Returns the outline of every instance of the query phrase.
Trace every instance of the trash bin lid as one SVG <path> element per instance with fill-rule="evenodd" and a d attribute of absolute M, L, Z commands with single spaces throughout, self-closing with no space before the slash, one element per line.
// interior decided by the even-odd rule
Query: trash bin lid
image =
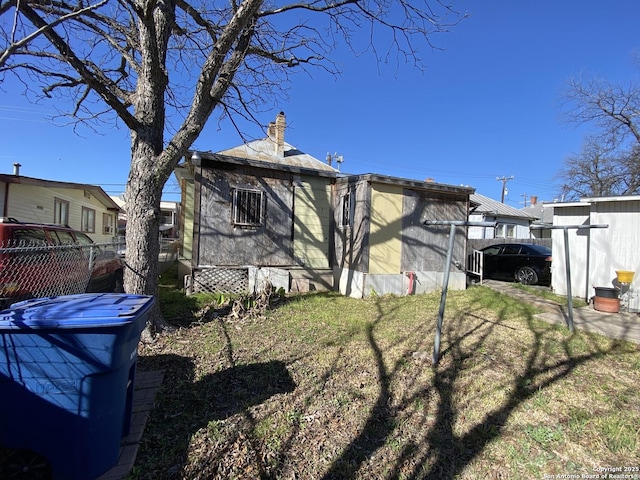
<path fill-rule="evenodd" d="M 0 331 L 7 330 L 58 328 L 84 328 L 107 327 L 124 325 L 135 321 L 153 305 L 153 296 L 107 293 L 99 294 L 82 294 L 32 299 L 13 304 L 7 309 L 0 312 Z"/>

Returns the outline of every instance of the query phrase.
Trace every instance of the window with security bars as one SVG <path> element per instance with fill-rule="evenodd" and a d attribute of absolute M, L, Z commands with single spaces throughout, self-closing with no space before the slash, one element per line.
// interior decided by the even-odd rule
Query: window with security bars
<path fill-rule="evenodd" d="M 247 226 L 260 226 L 262 223 L 263 211 L 264 207 L 263 202 L 263 192 L 258 190 L 238 189 L 233 189 L 232 222 L 234 225 Z"/>

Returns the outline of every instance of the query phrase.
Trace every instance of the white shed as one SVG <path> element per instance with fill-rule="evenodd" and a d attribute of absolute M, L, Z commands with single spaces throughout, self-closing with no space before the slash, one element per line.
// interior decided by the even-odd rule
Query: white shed
<path fill-rule="evenodd" d="M 608 228 L 574 229 L 568 230 L 571 277 L 571 288 L 573 296 L 589 299 L 594 295 L 594 287 L 615 287 L 620 286 L 617 280 L 616 270 L 636 271 L 633 282 L 628 286 L 637 292 L 640 288 L 640 196 L 607 197 L 584 198 L 577 202 L 554 204 L 553 226 L 582 225 L 608 225 Z M 565 258 L 564 230 L 557 229 L 552 231 L 553 262 L 552 267 L 552 288 L 558 294 L 563 295 L 567 293 Z"/>

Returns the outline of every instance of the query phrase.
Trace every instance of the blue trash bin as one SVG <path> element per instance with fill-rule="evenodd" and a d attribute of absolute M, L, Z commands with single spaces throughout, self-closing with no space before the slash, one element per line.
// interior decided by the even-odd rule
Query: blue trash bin
<path fill-rule="evenodd" d="M 154 299 L 149 296 L 110 294 L 83 294 L 27 300 L 13 305 L 0 313 L 0 444 L 6 447 L 32 450 L 46 457 L 50 464 L 54 479 L 75 480 L 94 479 L 118 463 L 121 439 L 129 433 L 138 344 Z"/>

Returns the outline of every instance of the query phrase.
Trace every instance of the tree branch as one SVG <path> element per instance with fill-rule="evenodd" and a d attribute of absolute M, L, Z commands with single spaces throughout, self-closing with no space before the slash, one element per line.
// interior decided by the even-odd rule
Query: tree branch
<path fill-rule="evenodd" d="M 90 11 L 97 9 L 106 4 L 109 0 L 101 0 L 100 2 L 62 16 L 49 23 L 42 26 L 35 31 L 18 41 L 14 41 L 18 15 L 20 10 L 20 2 L 17 3 L 16 8 L 16 12 L 12 29 L 11 38 L 11 43 L 0 55 L 0 68 L 4 66 L 8 58 L 19 49 L 25 46 L 39 36 L 44 34 L 58 25 L 72 18 L 81 16 Z"/>
<path fill-rule="evenodd" d="M 43 33 L 67 61 L 80 75 L 85 83 L 100 95 L 106 103 L 114 109 L 129 128 L 134 129 L 137 125 L 135 119 L 128 111 L 126 107 L 106 86 L 110 83 L 99 69 L 95 75 L 87 69 L 85 65 L 74 53 L 70 45 L 65 41 L 52 29 L 44 29 Z M 37 27 L 41 29 L 48 25 L 30 6 L 24 5 L 22 10 L 24 15 Z"/>

